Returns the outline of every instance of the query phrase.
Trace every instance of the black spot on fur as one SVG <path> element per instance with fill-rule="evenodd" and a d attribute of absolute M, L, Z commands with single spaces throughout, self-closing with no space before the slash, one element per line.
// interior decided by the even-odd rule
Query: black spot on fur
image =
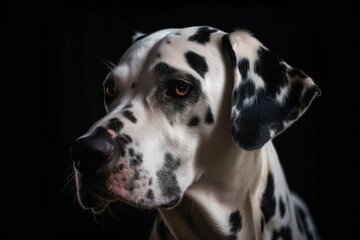
<path fill-rule="evenodd" d="M 280 58 L 268 50 L 262 47 L 258 51 L 258 59 L 255 63 L 254 70 L 264 81 L 268 90 L 268 94 L 274 97 L 280 92 L 281 88 L 288 84 L 288 79 L 286 73 L 286 66 L 282 62 Z"/>
<path fill-rule="evenodd" d="M 123 116 L 133 123 L 136 123 L 137 121 L 137 120 L 133 114 L 134 113 L 128 110 L 127 110 L 123 112 Z"/>
<path fill-rule="evenodd" d="M 273 176 L 271 172 L 269 172 L 267 182 L 266 188 L 263 194 L 261 202 L 261 208 L 266 224 L 270 219 L 270 218 L 274 216 L 276 208 L 276 203 L 274 193 L 274 181 Z"/>
<path fill-rule="evenodd" d="M 135 88 L 136 84 L 135 82 L 133 83 L 132 83 L 131 87 L 132 89 Z"/>
<path fill-rule="evenodd" d="M 140 173 L 138 169 L 134 169 L 135 172 L 133 176 L 132 181 L 138 180 L 139 179 Z"/>
<path fill-rule="evenodd" d="M 112 130 L 116 132 L 118 132 L 122 129 L 124 125 L 120 120 L 116 118 L 111 118 L 113 119 L 110 119 L 107 127 Z"/>
<path fill-rule="evenodd" d="M 169 198 L 177 197 L 180 195 L 181 191 L 178 182 L 174 173 L 172 172 L 175 170 L 179 167 L 180 163 L 180 159 L 175 159 L 173 155 L 169 153 L 166 153 L 164 159 L 165 157 L 165 162 L 163 167 L 156 173 L 158 180 L 159 186 L 163 196 Z"/>
<path fill-rule="evenodd" d="M 229 35 L 224 35 L 222 38 L 222 48 L 223 50 L 227 55 L 230 59 L 232 66 L 235 67 L 236 65 L 236 56 L 231 44 L 230 40 L 229 39 Z"/>
<path fill-rule="evenodd" d="M 192 117 L 188 123 L 187 125 L 190 126 L 195 126 L 199 125 L 200 121 L 199 117 L 195 116 L 196 117 Z"/>
<path fill-rule="evenodd" d="M 117 148 L 117 149 L 122 157 L 124 157 L 126 152 L 125 153 L 126 148 L 126 144 L 124 144 L 123 138 L 124 137 L 118 136 L 114 138 Z"/>
<path fill-rule="evenodd" d="M 118 167 L 119 170 L 123 170 L 124 168 L 124 164 L 122 162 Z"/>
<path fill-rule="evenodd" d="M 200 43 L 200 44 L 204 44 L 210 41 L 210 35 L 215 32 L 217 32 L 217 30 L 216 29 L 212 29 L 208 27 L 205 26 L 198 29 L 196 33 L 192 35 L 187 39 L 190 41 L 194 41 Z"/>
<path fill-rule="evenodd" d="M 244 80 L 248 78 L 249 64 L 249 60 L 247 58 L 243 58 L 239 60 L 238 64 L 238 68 L 240 73 L 242 77 L 242 80 Z"/>
<path fill-rule="evenodd" d="M 231 213 L 231 214 L 229 217 L 229 222 L 231 227 L 230 230 L 229 239 L 235 240 L 237 239 L 237 235 L 240 231 L 242 227 L 242 218 L 239 210 L 234 211 L 236 212 Z"/>
<path fill-rule="evenodd" d="M 210 124 L 214 123 L 214 117 L 213 115 L 210 107 L 209 106 L 206 112 L 205 118 L 205 122 L 208 124 Z"/>
<path fill-rule="evenodd" d="M 236 108 L 239 110 L 243 108 L 245 99 L 250 99 L 248 98 L 254 97 L 255 93 L 255 86 L 254 82 L 248 79 L 243 81 L 242 81 L 237 89 L 235 89 L 233 98 L 234 102 L 235 105 L 236 103 Z"/>
<path fill-rule="evenodd" d="M 124 108 L 125 109 L 131 108 L 133 106 L 132 103 L 129 102 Z"/>
<path fill-rule="evenodd" d="M 134 149 L 133 148 L 129 148 L 128 151 L 130 157 L 133 157 L 134 155 Z"/>
<path fill-rule="evenodd" d="M 313 240 L 314 238 L 309 229 L 309 227 L 306 220 L 306 215 L 304 211 L 304 210 L 299 207 L 296 208 L 296 209 L 298 212 L 303 226 L 306 234 L 307 240 Z"/>
<path fill-rule="evenodd" d="M 190 51 L 189 51 L 185 53 L 185 57 L 187 62 L 190 66 L 192 68 L 193 68 L 203 79 L 205 74 L 208 70 L 208 66 L 204 57 L 197 54 L 197 53 Z"/>
<path fill-rule="evenodd" d="M 150 178 L 148 184 L 148 185 L 152 185 L 152 178 Z"/>
<path fill-rule="evenodd" d="M 127 134 L 123 134 L 124 139 L 126 140 L 127 144 L 132 142 L 132 138 L 128 135 Z"/>
<path fill-rule="evenodd" d="M 285 215 L 286 211 L 285 205 L 281 196 L 280 196 L 279 201 L 280 215 L 282 219 Z"/>
<path fill-rule="evenodd" d="M 133 166 L 131 167 L 139 165 L 143 162 L 143 159 L 142 154 L 135 154 L 135 157 L 130 160 L 130 166 Z"/>
<path fill-rule="evenodd" d="M 292 233 L 290 228 L 288 227 L 290 226 L 285 226 L 287 227 L 282 227 L 279 231 L 275 230 L 273 232 L 271 240 L 275 240 L 279 239 L 284 240 L 290 240 L 294 239 L 292 237 Z"/>
<path fill-rule="evenodd" d="M 285 215 L 286 209 L 283 199 L 282 201 L 282 197 L 280 195 L 279 201 L 280 215 L 282 219 Z"/>
<path fill-rule="evenodd" d="M 151 200 L 155 199 L 154 198 L 154 193 L 152 189 L 149 189 L 146 194 L 146 198 L 150 199 Z"/>

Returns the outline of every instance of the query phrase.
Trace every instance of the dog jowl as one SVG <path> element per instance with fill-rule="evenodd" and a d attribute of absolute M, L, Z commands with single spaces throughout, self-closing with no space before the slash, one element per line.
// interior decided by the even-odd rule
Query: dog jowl
<path fill-rule="evenodd" d="M 121 201 L 140 208 L 158 208 L 171 230 L 171 234 L 180 237 L 183 231 L 171 224 L 171 214 L 191 199 L 191 209 L 200 209 L 204 221 L 214 232 L 214 236 L 224 236 L 234 239 L 274 236 L 273 238 L 306 239 L 306 234 L 297 228 L 295 210 L 290 210 L 302 204 L 291 204 L 291 197 L 271 142 L 272 138 L 286 129 L 302 115 L 320 91 L 311 78 L 299 69 L 292 67 L 273 53 L 246 31 L 224 32 L 210 27 L 202 26 L 179 29 L 164 29 L 148 35 L 140 34 L 135 35 L 132 44 L 115 67 L 109 72 L 104 81 L 104 101 L 107 114 L 92 126 L 88 132 L 76 140 L 71 149 L 76 178 L 78 199 L 85 209 L 101 212 L 113 201 Z M 207 239 L 202 231 L 192 233 L 202 239 Z"/>

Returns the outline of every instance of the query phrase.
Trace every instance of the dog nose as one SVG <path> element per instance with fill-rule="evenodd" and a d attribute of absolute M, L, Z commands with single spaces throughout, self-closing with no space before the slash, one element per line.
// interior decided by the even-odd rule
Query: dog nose
<path fill-rule="evenodd" d="M 109 160 L 113 153 L 115 148 L 115 144 L 114 141 L 104 128 L 99 127 L 94 134 L 84 137 L 77 139 L 73 144 L 70 150 L 70 154 L 74 162 L 75 166 L 77 170 L 84 174 L 93 174 L 105 163 Z"/>

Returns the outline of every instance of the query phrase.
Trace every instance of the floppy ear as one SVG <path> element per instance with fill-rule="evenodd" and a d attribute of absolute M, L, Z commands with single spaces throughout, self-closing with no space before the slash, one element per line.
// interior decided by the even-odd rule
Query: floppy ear
<path fill-rule="evenodd" d="M 275 135 L 281 132 L 289 126 L 302 115 L 315 97 L 320 95 L 320 90 L 314 83 L 312 79 L 300 70 L 290 66 L 266 48 L 255 38 L 245 31 L 236 31 L 226 35 L 222 38 L 223 49 L 229 57 L 231 61 L 234 73 L 234 80 L 232 110 L 231 117 L 232 135 L 236 143 L 246 150 L 252 150 L 260 148 Z"/>

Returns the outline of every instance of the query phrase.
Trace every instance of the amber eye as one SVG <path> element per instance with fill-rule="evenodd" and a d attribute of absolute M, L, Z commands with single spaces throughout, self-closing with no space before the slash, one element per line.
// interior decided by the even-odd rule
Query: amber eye
<path fill-rule="evenodd" d="M 108 81 L 104 83 L 104 88 L 106 95 L 111 97 L 115 95 L 114 94 L 116 93 L 116 88 L 114 82 L 115 81 Z"/>
<path fill-rule="evenodd" d="M 187 95 L 191 92 L 192 88 L 192 85 L 186 82 L 182 81 L 176 81 L 173 87 L 174 89 L 174 94 L 175 92 L 176 96 L 183 97 Z"/>

